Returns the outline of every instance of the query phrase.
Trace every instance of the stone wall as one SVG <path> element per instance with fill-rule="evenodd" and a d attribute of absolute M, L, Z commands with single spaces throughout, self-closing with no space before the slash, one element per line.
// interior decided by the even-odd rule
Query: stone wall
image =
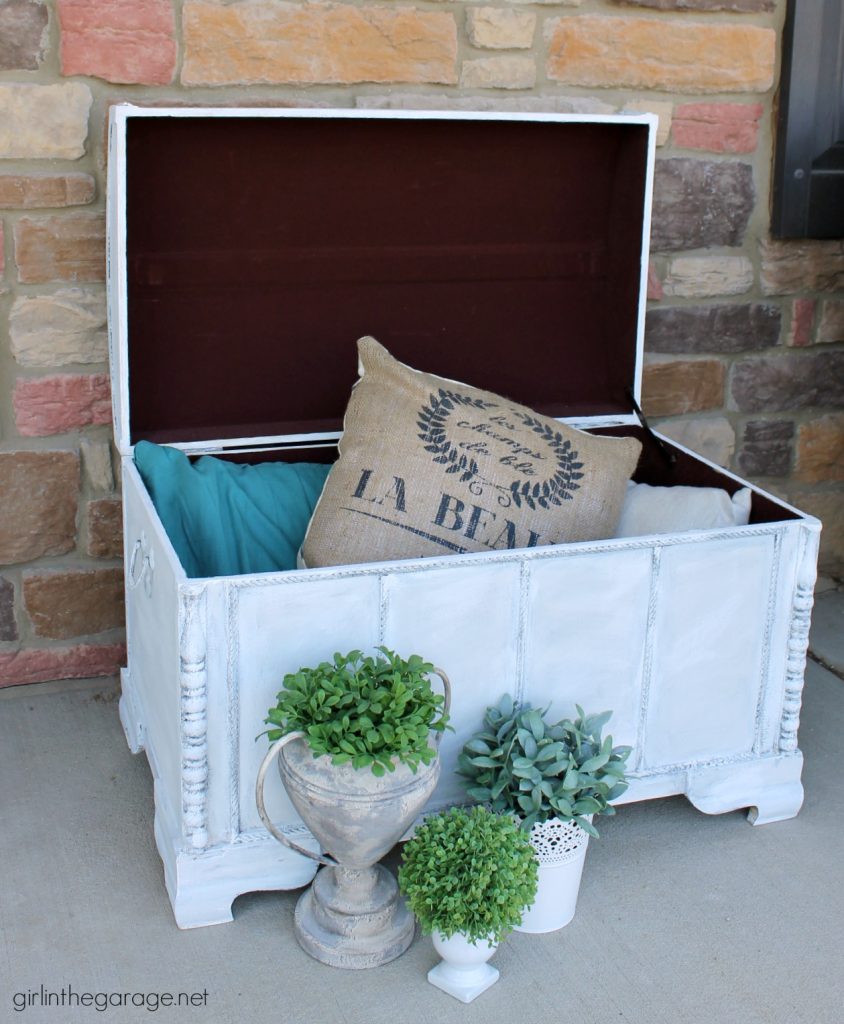
<path fill-rule="evenodd" d="M 114 673 L 123 660 L 120 504 L 110 429 L 104 298 L 104 135 L 109 103 L 265 104 L 608 112 L 647 109 L 660 115 L 644 398 L 645 409 L 671 435 L 824 518 L 823 567 L 844 571 L 844 250 L 840 242 L 779 243 L 768 238 L 772 137 L 784 0 L 406 0 L 350 0 L 334 3 L 263 0 L 0 0 L 0 565 L 0 685 Z"/>

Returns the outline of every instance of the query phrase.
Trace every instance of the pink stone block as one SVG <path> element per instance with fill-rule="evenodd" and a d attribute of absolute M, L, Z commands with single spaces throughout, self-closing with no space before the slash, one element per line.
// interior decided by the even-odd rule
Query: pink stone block
<path fill-rule="evenodd" d="M 73 679 L 116 675 L 125 661 L 125 643 L 105 645 L 78 645 L 71 647 L 23 650 L 0 654 L 0 687 L 19 685 L 62 679 Z"/>
<path fill-rule="evenodd" d="M 789 345 L 795 347 L 804 347 L 811 344 L 811 337 L 816 305 L 815 299 L 798 298 L 792 302 L 792 317 L 791 330 L 788 341 Z"/>
<path fill-rule="evenodd" d="M 175 17 L 171 0 L 57 0 L 61 35 L 60 48 L 62 75 L 89 75 L 117 83 L 161 85 L 172 82 L 176 63 Z"/>
<path fill-rule="evenodd" d="M 109 381 L 106 374 L 89 375 L 62 375 L 32 378 L 19 378 L 15 385 L 13 400 L 17 430 L 21 436 L 37 437 L 60 433 L 90 425 L 107 424 L 111 419 L 111 405 Z"/>
<path fill-rule="evenodd" d="M 676 108 L 672 125 L 673 140 L 675 145 L 682 148 L 705 150 L 720 153 L 753 153 L 757 147 L 759 123 L 763 110 L 762 104 L 710 103 L 680 105 Z"/>
<path fill-rule="evenodd" d="M 648 267 L 647 288 L 647 299 L 652 300 L 659 300 L 664 297 L 664 293 L 662 283 L 659 278 L 653 263 L 651 262 Z"/>

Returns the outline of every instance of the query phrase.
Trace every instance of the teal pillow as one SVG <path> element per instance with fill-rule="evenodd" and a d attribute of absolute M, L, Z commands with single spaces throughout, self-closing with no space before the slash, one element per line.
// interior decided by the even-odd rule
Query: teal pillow
<path fill-rule="evenodd" d="M 193 462 L 180 450 L 140 440 L 134 450 L 135 463 L 183 567 L 188 577 L 208 577 L 288 570 L 296 567 L 296 557 L 331 466 L 318 464 L 273 462 L 254 465 L 237 464 L 205 455 Z"/>

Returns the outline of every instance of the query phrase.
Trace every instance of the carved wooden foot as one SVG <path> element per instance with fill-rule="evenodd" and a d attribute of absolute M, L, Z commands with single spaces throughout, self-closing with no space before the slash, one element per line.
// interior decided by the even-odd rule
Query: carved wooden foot
<path fill-rule="evenodd" d="M 796 816 L 803 802 L 803 788 L 800 780 L 803 760 L 800 750 L 747 762 L 705 766 L 690 771 L 686 793 L 688 799 L 698 809 L 710 815 L 748 808 L 748 820 L 755 825 L 787 819 Z"/>

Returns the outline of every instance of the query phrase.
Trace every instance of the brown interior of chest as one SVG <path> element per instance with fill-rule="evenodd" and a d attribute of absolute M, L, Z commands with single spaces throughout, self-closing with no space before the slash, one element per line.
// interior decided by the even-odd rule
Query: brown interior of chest
<path fill-rule="evenodd" d="M 663 447 L 641 427 L 625 427 L 601 428 L 593 432 L 617 436 L 634 436 L 642 442 L 643 447 L 638 466 L 633 478 L 635 482 L 665 487 L 674 486 L 713 487 L 722 488 L 732 495 L 745 485 L 665 441 Z M 750 524 L 786 521 L 800 517 L 765 495 L 753 491 L 752 495 Z M 666 456 L 669 451 L 675 460 L 671 463 Z"/>
<path fill-rule="evenodd" d="M 635 482 L 665 487 L 682 486 L 722 488 L 732 495 L 745 485 L 665 441 L 663 449 L 642 427 L 630 426 L 597 428 L 593 433 L 614 436 L 633 436 L 640 440 L 643 446 L 638 466 L 633 478 Z M 326 464 L 333 463 L 337 457 L 337 448 L 333 444 L 316 447 L 307 447 L 274 449 L 261 452 L 227 453 L 219 457 L 241 463 L 254 463 L 266 461 L 311 462 Z M 752 492 L 750 524 L 759 524 L 798 519 L 798 515 L 763 494 Z M 671 452 L 674 461 L 669 462 L 666 452 Z"/>
<path fill-rule="evenodd" d="M 643 124 L 500 121 L 181 116 L 128 118 L 126 141 L 127 286 L 131 441 L 199 441 L 338 430 L 356 371 L 356 338 L 371 333 L 407 364 L 502 394 L 548 415 L 574 417 L 631 413 L 627 391 L 634 381 L 648 133 Z M 716 486 L 734 493 L 739 484 L 680 451 L 671 467 L 639 428 L 612 429 L 641 437 L 645 447 L 636 480 L 657 485 Z M 335 447 L 226 455 L 238 461 L 288 460 L 333 461 Z M 770 522 L 794 517 L 774 502 L 754 493 L 752 522 Z"/>
<path fill-rule="evenodd" d="M 630 412 L 626 391 L 634 381 L 648 138 L 647 125 L 480 120 L 134 116 L 126 120 L 127 285 L 131 437 L 134 443 L 244 438 L 339 429 L 351 385 L 356 377 L 356 338 L 371 333 L 402 361 L 506 396 L 552 416 L 586 416 Z"/>

